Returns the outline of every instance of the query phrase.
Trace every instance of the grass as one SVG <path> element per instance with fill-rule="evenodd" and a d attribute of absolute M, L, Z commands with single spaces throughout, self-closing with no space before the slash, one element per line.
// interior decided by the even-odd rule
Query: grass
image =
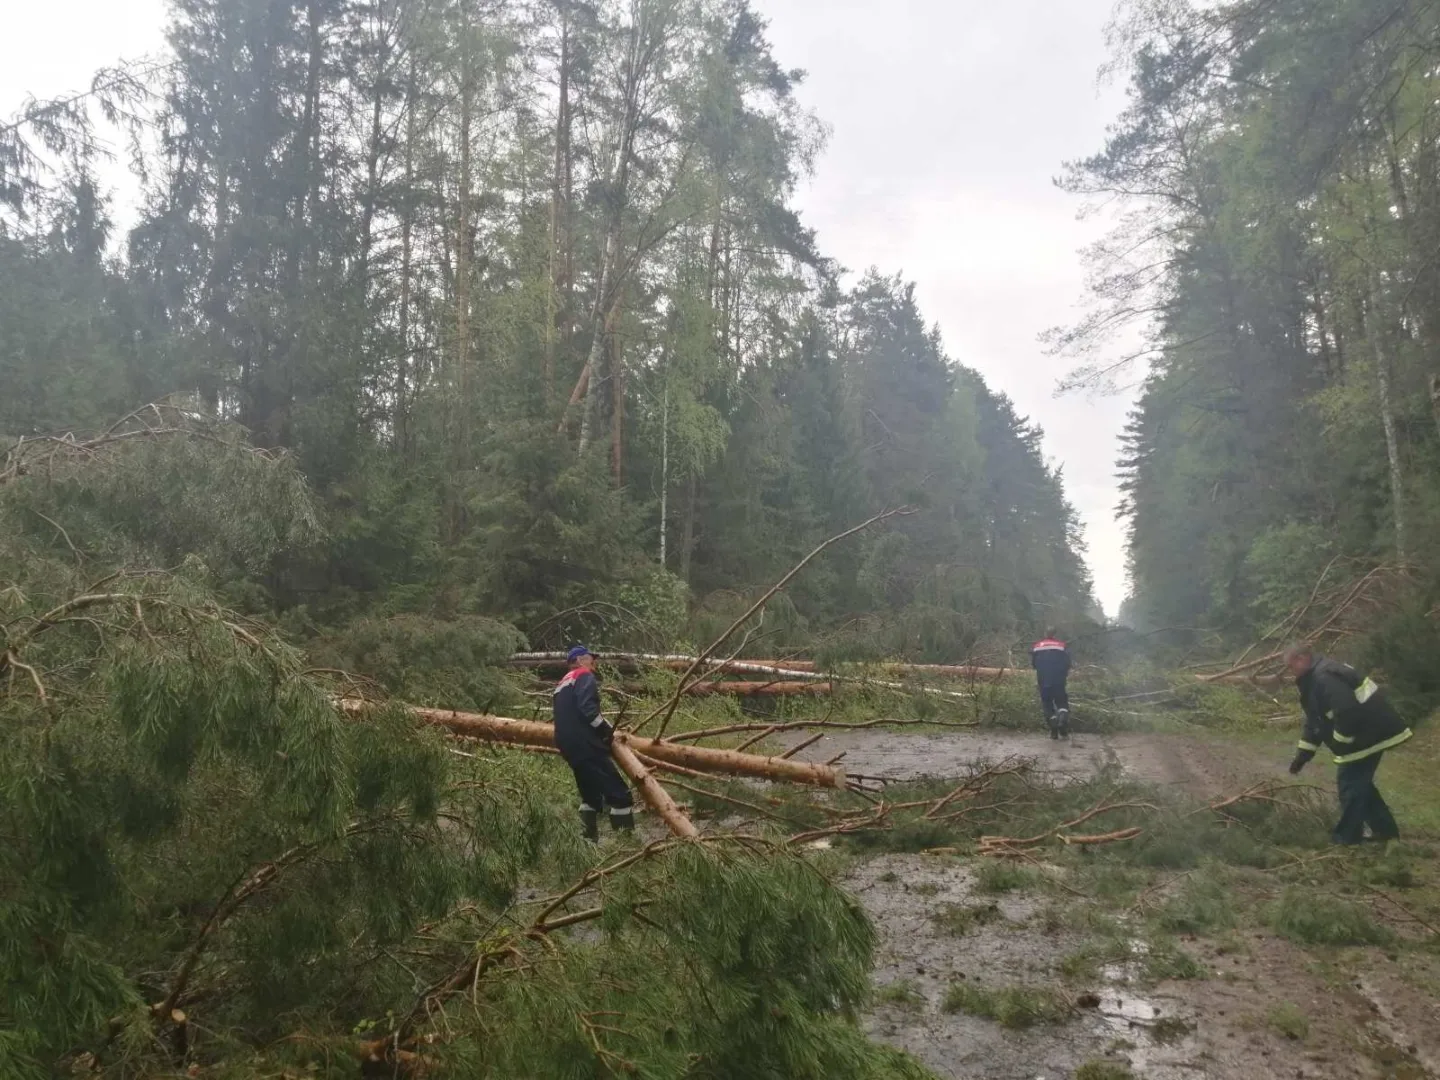
<path fill-rule="evenodd" d="M 1074 1080 L 1136 1080 L 1135 1075 L 1125 1063 L 1100 1060 L 1091 1060 L 1081 1065 L 1074 1074 Z"/>
<path fill-rule="evenodd" d="M 999 988 L 984 988 L 961 982 L 951 985 L 942 1005 L 947 1012 L 960 1012 L 992 1020 L 1009 1029 L 1024 1029 L 1039 1025 L 1056 1025 L 1068 1022 L 1073 1012 L 1069 999 L 1053 988 L 1016 985 Z"/>
<path fill-rule="evenodd" d="M 1060 973 L 1069 980 L 1082 982 L 1099 980 L 1107 967 L 1124 967 L 1135 976 L 1146 982 L 1195 979 L 1204 977 L 1206 972 L 1203 966 L 1173 940 L 1163 937 L 1153 937 L 1147 941 L 1138 941 L 1120 935 L 1092 941 L 1060 961 Z"/>
<path fill-rule="evenodd" d="M 923 1006 L 925 1000 L 923 995 L 912 980 L 902 979 L 879 987 L 874 991 L 875 1002 L 903 1008 L 917 1008 Z"/>
<path fill-rule="evenodd" d="M 1403 835 L 1411 836 L 1440 837 L 1440 800 L 1435 799 L 1435 777 L 1440 774 L 1440 715 L 1415 724 L 1415 736 L 1401 747 L 1385 755 L 1377 775 L 1377 782 L 1400 824 Z"/>
<path fill-rule="evenodd" d="M 1270 905 L 1266 913 L 1269 926 L 1278 935 L 1298 944 L 1314 946 L 1388 945 L 1394 941 L 1394 932 L 1376 922 L 1368 910 L 1358 904 L 1333 895 L 1308 888 L 1292 887 L 1286 889 L 1279 899 Z"/>
<path fill-rule="evenodd" d="M 945 931 L 956 936 L 963 936 L 982 926 L 989 924 L 1003 918 L 1002 914 L 998 906 L 992 902 L 988 904 L 970 905 L 951 904 L 935 913 L 931 918 Z"/>
<path fill-rule="evenodd" d="M 1266 1020 L 1269 1026 L 1286 1038 L 1296 1041 L 1305 1041 L 1309 1034 L 1309 1019 L 1297 1006 L 1287 1002 L 1273 1007 L 1267 1015 Z"/>
<path fill-rule="evenodd" d="M 975 889 L 980 892 L 995 895 L 1036 888 L 1043 883 L 1043 876 L 1034 868 L 1006 860 L 988 859 L 981 862 L 976 872 Z"/>
<path fill-rule="evenodd" d="M 1236 895 L 1217 868 L 1207 868 L 1206 872 L 1193 874 L 1184 880 L 1175 894 L 1166 901 L 1155 917 L 1155 924 L 1170 933 L 1206 934 L 1233 929 L 1237 924 Z"/>
<path fill-rule="evenodd" d="M 1179 1042 L 1195 1031 L 1197 1027 L 1192 1022 L 1176 1017 L 1163 1017 L 1153 1022 L 1150 1028 L 1150 1034 L 1155 1041 L 1162 1045 L 1168 1045 Z"/>

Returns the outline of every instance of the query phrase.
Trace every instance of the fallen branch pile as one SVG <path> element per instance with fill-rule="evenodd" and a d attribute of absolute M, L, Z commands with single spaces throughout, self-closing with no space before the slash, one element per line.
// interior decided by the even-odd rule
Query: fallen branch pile
<path fill-rule="evenodd" d="M 1379 615 L 1405 594 L 1414 577 L 1413 569 L 1405 564 L 1386 564 L 1366 569 L 1356 560 L 1336 556 L 1325 568 L 1307 599 L 1267 631 L 1222 672 L 1198 676 L 1204 682 L 1250 682 L 1273 684 L 1283 681 L 1283 649 L 1289 641 L 1300 641 L 1322 649 L 1333 648 L 1338 642 L 1373 625 Z M 1348 567 L 1351 575 L 1335 582 L 1331 577 L 1338 569 Z"/>

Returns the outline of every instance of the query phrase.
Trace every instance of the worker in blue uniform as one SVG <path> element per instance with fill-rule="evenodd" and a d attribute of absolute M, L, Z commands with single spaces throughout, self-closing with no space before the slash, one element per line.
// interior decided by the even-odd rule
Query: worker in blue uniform
<path fill-rule="evenodd" d="M 609 753 L 615 730 L 602 715 L 597 680 L 594 672 L 595 658 L 584 646 L 575 646 L 566 654 L 570 669 L 553 692 L 554 744 L 572 770 L 581 800 L 580 811 L 585 838 L 597 842 L 599 814 L 608 809 L 611 826 L 617 831 L 631 831 L 634 827 L 634 804 L 632 795 Z"/>
<path fill-rule="evenodd" d="M 1052 739 L 1068 738 L 1070 733 L 1069 701 L 1066 684 L 1072 661 L 1066 643 L 1060 639 L 1055 628 L 1049 628 L 1042 639 L 1034 643 L 1031 650 L 1032 666 L 1036 672 L 1039 693 L 1044 714 Z"/>

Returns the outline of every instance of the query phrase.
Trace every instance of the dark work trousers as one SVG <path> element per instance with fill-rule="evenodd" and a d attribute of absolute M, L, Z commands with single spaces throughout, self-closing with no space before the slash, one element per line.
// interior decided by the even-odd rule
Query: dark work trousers
<path fill-rule="evenodd" d="M 566 754 L 566 760 L 570 764 L 582 802 L 581 810 L 603 811 L 608 808 L 612 811 L 625 811 L 633 806 L 633 797 L 605 746 L 599 742 L 579 748 L 572 748 L 580 752 Z"/>
<path fill-rule="evenodd" d="M 1361 760 L 1337 766 L 1337 786 L 1341 811 L 1340 818 L 1332 833 L 1333 843 L 1347 845 L 1361 843 L 1364 833 L 1364 826 L 1369 825 L 1374 840 L 1390 840 L 1398 838 L 1399 831 L 1397 823 L 1375 784 L 1374 779 L 1383 753 L 1377 753 Z"/>
<path fill-rule="evenodd" d="M 1048 683 L 1043 681 L 1039 682 L 1039 692 L 1046 721 L 1052 721 L 1058 709 L 1068 709 L 1068 697 L 1065 681 L 1061 681 Z"/>

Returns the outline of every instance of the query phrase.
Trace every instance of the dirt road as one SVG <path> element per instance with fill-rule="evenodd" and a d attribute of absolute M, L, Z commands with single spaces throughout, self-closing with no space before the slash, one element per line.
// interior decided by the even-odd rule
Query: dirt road
<path fill-rule="evenodd" d="M 1271 1077 L 1335 1080 L 1440 1077 L 1440 1004 L 1418 986 L 1440 988 L 1440 959 L 1423 954 L 1389 955 L 1376 949 L 1337 950 L 1320 957 L 1259 930 L 1244 930 L 1223 943 L 1189 940 L 1183 946 L 1207 968 L 1207 978 L 1139 987 L 1124 968 L 1107 967 L 1091 987 L 1066 984 L 1066 992 L 1084 1003 L 1067 1023 L 1011 1031 L 985 1019 L 942 1008 L 949 987 L 968 980 L 983 987 L 1061 985 L 1060 964 L 1084 942 L 1045 919 L 1042 898 L 1012 894 L 997 899 L 975 895 L 974 862 L 945 856 L 887 854 L 860 864 L 846 882 L 871 913 L 882 941 L 875 978 L 882 1000 L 867 1023 L 874 1036 L 913 1053 L 945 1080 L 1066 1080 L 1088 1061 L 1125 1065 L 1143 1080 L 1259 1080 Z M 826 760 L 843 751 L 847 770 L 896 780 L 956 776 L 975 763 L 1028 757 L 1056 776 L 1090 776 L 1109 763 L 1150 782 L 1181 787 L 1201 800 L 1236 793 L 1261 779 L 1282 775 L 1289 754 L 1282 741 L 1258 749 L 1200 735 L 1079 735 L 1058 744 L 1041 735 L 968 731 L 935 736 L 866 732 L 836 734 L 804 752 L 811 760 Z M 948 906 L 997 903 L 999 916 L 959 937 L 936 919 Z M 1280 1008 L 1305 1017 L 1304 1038 L 1284 1034 L 1274 1018 Z"/>
<path fill-rule="evenodd" d="M 1162 785 L 1182 787 L 1199 799 L 1239 791 L 1260 779 L 1283 775 L 1290 756 L 1286 749 L 1256 753 L 1238 751 L 1234 743 L 1198 735 L 1142 734 L 1076 734 L 1067 740 L 1053 741 L 1043 734 L 960 729 L 950 734 L 922 735 L 869 731 L 832 733 L 796 756 L 804 760 L 825 761 L 844 753 L 841 766 L 850 772 L 894 780 L 962 776 L 967 766 L 1016 758 L 1034 759 L 1042 770 L 1062 776 L 1090 776 L 1111 762 L 1135 777 Z"/>

